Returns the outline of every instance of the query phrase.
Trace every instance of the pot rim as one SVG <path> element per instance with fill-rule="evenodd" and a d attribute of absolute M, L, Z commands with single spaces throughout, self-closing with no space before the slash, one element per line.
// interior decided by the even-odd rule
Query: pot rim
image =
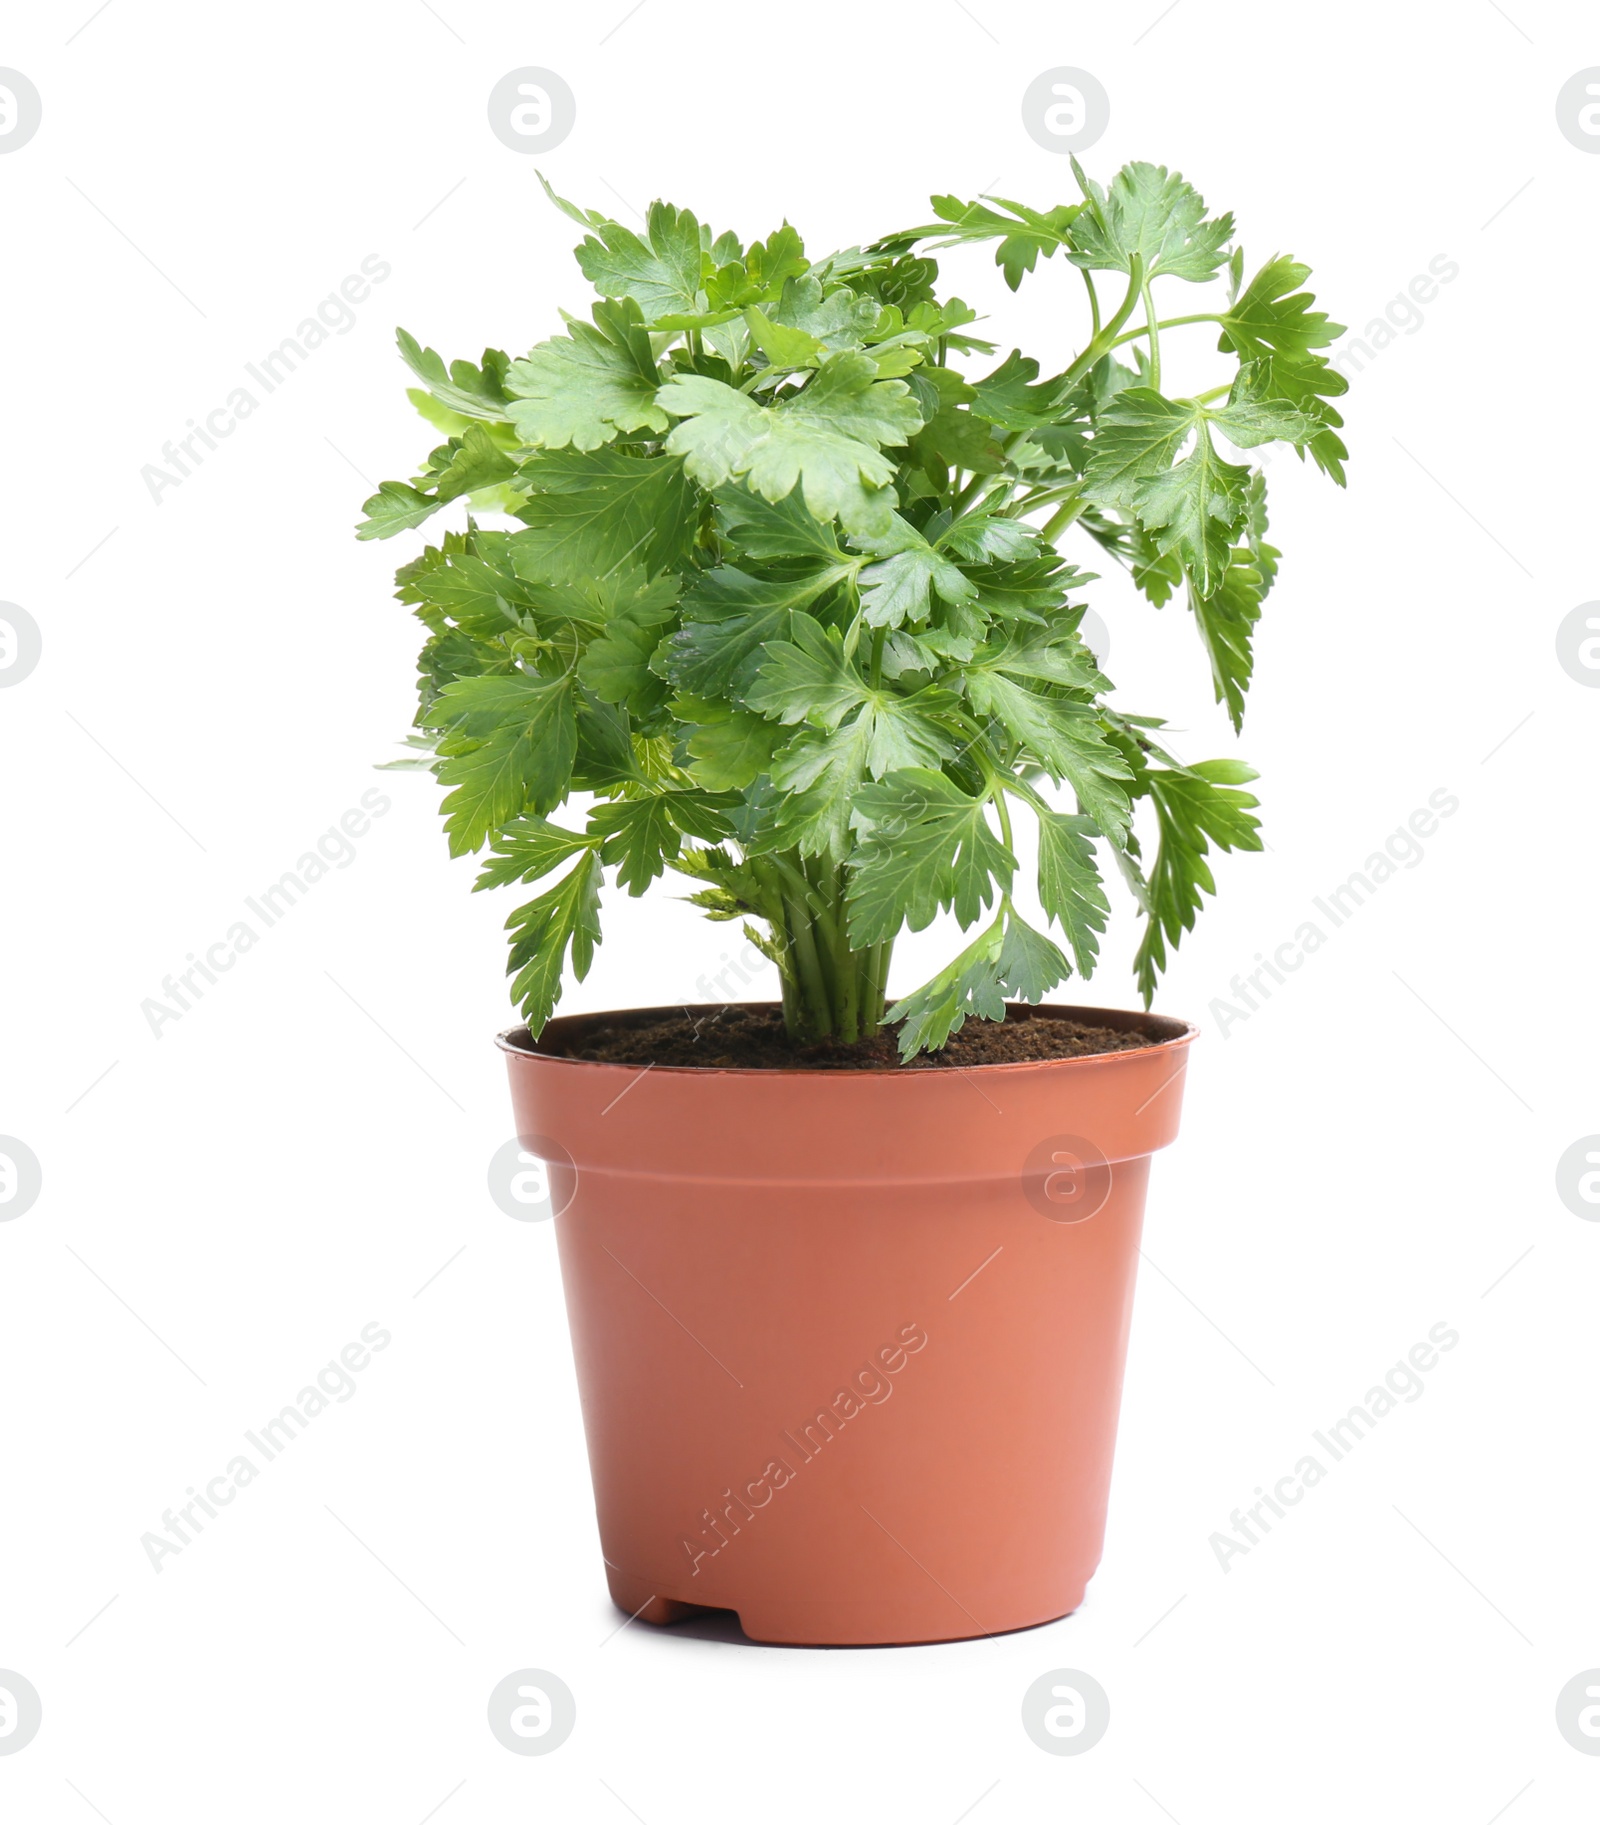
<path fill-rule="evenodd" d="M 1147 1026 L 1174 1029 L 1145 1046 L 1123 1051 L 1098 1052 L 1050 1059 L 1027 1059 L 954 1067 L 963 1071 L 989 1074 L 1089 1066 L 1182 1050 L 1202 1033 L 1197 1024 L 1175 1017 L 1139 1011 L 1050 1003 L 1008 1005 L 1027 1011 L 1029 1017 L 1062 1018 L 1141 1028 Z M 764 1079 L 834 1080 L 867 1077 L 901 1080 L 914 1075 L 901 1066 L 784 1067 L 744 1067 L 701 1065 L 634 1065 L 612 1060 L 576 1059 L 540 1050 L 525 1024 L 497 1032 L 495 1044 L 508 1055 L 583 1069 L 663 1072 L 688 1078 L 713 1076 Z M 782 1003 L 769 1001 L 700 1003 L 594 1010 L 559 1017 L 547 1023 L 546 1029 L 568 1022 L 680 1013 L 687 1006 L 719 1009 L 778 1009 Z M 939 1071 L 936 1066 L 926 1072 L 937 1080 Z"/>

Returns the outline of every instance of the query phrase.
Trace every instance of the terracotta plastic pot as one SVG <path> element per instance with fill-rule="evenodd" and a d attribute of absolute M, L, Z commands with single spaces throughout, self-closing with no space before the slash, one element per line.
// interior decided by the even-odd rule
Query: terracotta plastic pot
<path fill-rule="evenodd" d="M 1150 1153 L 1176 1136 L 1191 1026 L 1140 1014 L 1045 1006 L 1017 1013 L 1146 1031 L 1160 1043 L 1128 1052 L 973 1068 L 826 1072 L 616 1066 L 550 1056 L 531 1048 L 525 1030 L 503 1034 L 519 1137 L 547 1162 L 609 1589 L 618 1606 L 650 1622 L 674 1622 L 700 1606 L 736 1611 L 746 1635 L 766 1642 L 831 1645 L 930 1642 L 1012 1630 L 1064 1616 L 1078 1606 L 1101 1551 Z M 546 1043 L 558 1043 L 608 1014 L 553 1021 Z"/>

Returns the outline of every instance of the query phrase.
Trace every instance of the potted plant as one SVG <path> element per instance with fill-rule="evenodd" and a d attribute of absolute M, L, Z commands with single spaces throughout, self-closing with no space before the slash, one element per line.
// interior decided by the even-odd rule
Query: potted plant
<path fill-rule="evenodd" d="M 1013 1629 L 1070 1612 L 1099 1558 L 1149 1155 L 1174 1137 L 1190 1027 L 1169 1018 L 1038 1004 L 1075 969 L 1087 978 L 1109 913 L 1101 862 L 1121 876 L 1146 919 L 1135 965 L 1144 1001 L 1212 885 L 1209 851 L 1259 848 L 1250 769 L 1234 758 L 1186 764 L 1161 745 L 1161 719 L 1120 709 L 1080 630 L 1085 574 L 1055 549 L 1067 531 L 1125 565 L 1155 607 L 1184 606 L 1235 730 L 1242 719 L 1256 621 L 1276 573 L 1262 474 L 1240 454 L 1278 440 L 1342 482 L 1338 375 L 1320 352 L 1339 334 L 1302 288 L 1307 268 L 1276 256 L 1249 275 L 1232 230 L 1179 175 L 1139 162 L 1055 209 L 935 197 L 934 222 L 814 260 L 788 223 L 751 245 L 658 202 L 640 232 L 553 197 L 585 232 L 576 259 L 600 300 L 523 357 L 447 363 L 400 332 L 418 408 L 443 437 L 421 474 L 371 497 L 359 536 L 386 538 L 464 500 L 466 521 L 398 570 L 399 595 L 425 626 L 412 763 L 437 774 L 451 855 L 486 852 L 475 886 L 542 885 L 509 916 L 511 990 L 527 1024 L 503 1035 L 520 1137 L 548 1161 L 605 1558 L 615 1601 L 650 1621 L 727 1607 L 757 1639 L 824 1643 L 919 1642 Z M 777 968 L 782 1004 L 652 1009 L 551 1020 L 564 974 L 590 968 L 606 869 L 635 896 L 673 869 L 712 920 L 736 920 Z M 1057 256 L 1081 275 L 1083 349 L 1060 373 L 980 339 L 926 249 L 989 241 L 1010 288 Z M 949 911 L 969 938 L 932 980 L 889 994 L 892 944 Z M 1163 390 L 1163 343 L 1201 330 L 1217 338 L 1218 383 L 1186 397 Z M 1201 309 L 1159 314 L 1175 280 L 1208 287 Z M 1038 866 L 1023 883 L 1015 837 L 1019 819 L 1035 827 Z"/>

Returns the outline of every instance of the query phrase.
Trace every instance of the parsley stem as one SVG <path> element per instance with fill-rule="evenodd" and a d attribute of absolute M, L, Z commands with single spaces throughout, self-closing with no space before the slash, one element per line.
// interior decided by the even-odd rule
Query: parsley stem
<path fill-rule="evenodd" d="M 1160 390 L 1161 365 L 1159 339 L 1159 325 L 1156 318 L 1149 280 L 1145 279 L 1141 292 L 1146 322 L 1144 326 L 1148 334 L 1149 343 L 1150 387 L 1156 391 Z"/>
<path fill-rule="evenodd" d="M 786 856 L 749 856 L 748 862 L 762 890 L 761 913 L 770 926 L 775 947 L 785 962 L 780 966 L 786 1027 L 793 1033 L 825 1036 L 831 1022 L 829 1003 L 812 932 L 814 917 L 806 902 L 806 883 Z"/>
<path fill-rule="evenodd" d="M 952 520 L 962 516 L 967 510 L 973 499 L 991 478 L 976 472 L 966 485 L 953 493 L 950 502 L 950 509 Z M 1014 435 L 1001 446 L 1004 451 L 1019 433 Z"/>
<path fill-rule="evenodd" d="M 1005 802 L 1004 782 L 997 778 L 992 781 L 993 788 L 991 801 L 994 805 L 1001 828 L 1002 839 L 1008 853 L 1014 854 L 1013 833 L 1008 809 Z"/>
<path fill-rule="evenodd" d="M 1058 384 L 1065 393 L 1111 349 L 1127 338 L 1118 334 L 1142 296 L 1148 296 L 1142 257 L 1135 253 L 1130 260 L 1130 281 L 1125 295 L 1113 317 L 1102 326 L 1099 321 L 1098 299 L 1089 273 L 1084 269 L 1084 278 L 1088 282 L 1094 321 L 1094 332 L 1089 343 L 1063 374 Z M 974 475 L 971 482 L 951 499 L 952 518 L 963 513 L 982 484 L 983 477 Z M 1012 432 L 1001 444 L 1002 453 L 1008 452 L 1025 433 Z M 1128 335 L 1147 334 L 1142 326 Z"/>
<path fill-rule="evenodd" d="M 746 860 L 760 890 L 760 896 L 757 908 L 760 916 L 764 918 L 776 933 L 781 929 L 783 910 L 782 886 L 772 861 L 767 856 L 747 856 Z"/>
<path fill-rule="evenodd" d="M 1143 324 L 1118 336 L 1109 344 L 1112 348 L 1145 335 L 1152 329 L 1164 330 L 1193 324 L 1224 321 L 1220 313 L 1197 313 L 1158 321 L 1151 324 Z M 1147 303 L 1147 316 L 1151 314 Z"/>
<path fill-rule="evenodd" d="M 1079 268 L 1087 290 L 1091 314 L 1092 335 L 1098 336 L 1101 329 L 1100 307 L 1097 292 L 1091 272 L 1086 268 Z"/>
<path fill-rule="evenodd" d="M 1023 513 L 1074 494 L 1082 484 L 1079 480 L 1075 479 L 1068 483 L 1033 488 L 1009 503 L 1003 511 L 1005 517 L 1013 518 Z"/>
<path fill-rule="evenodd" d="M 1004 790 L 1011 793 L 1027 804 L 1036 814 L 1048 812 L 1051 808 L 1039 793 L 1025 781 L 1014 777 L 1001 782 Z"/>
<path fill-rule="evenodd" d="M 837 1036 L 843 1043 L 852 1044 L 859 1038 L 860 976 L 862 959 L 854 954 L 849 946 L 842 894 L 843 872 L 842 868 L 834 870 L 836 921 L 836 938 L 835 942 L 836 976 L 835 1011 Z"/>
<path fill-rule="evenodd" d="M 1001 502 L 1016 484 L 1011 478 L 974 477 L 973 484 L 952 505 L 952 520 L 987 511 Z M 986 483 L 993 484 L 974 501 L 971 496 Z M 1017 433 L 1001 447 L 1006 450 L 1022 433 Z M 945 535 L 940 534 L 941 544 Z"/>
<path fill-rule="evenodd" d="M 797 851 L 773 857 L 778 870 L 788 884 L 786 898 L 797 898 L 808 914 L 805 921 L 808 928 L 814 925 L 822 927 L 825 941 L 831 945 L 834 937 L 832 910 L 825 898 L 806 871 Z"/>
<path fill-rule="evenodd" d="M 810 1030 L 816 1038 L 826 1037 L 832 1027 L 831 1008 L 827 984 L 810 920 L 803 901 L 798 904 L 787 903 L 785 924 L 788 947 L 795 959 L 802 990 L 811 1010 Z"/>
<path fill-rule="evenodd" d="M 887 978 L 894 940 L 889 938 L 874 946 L 866 953 L 862 998 L 862 1037 L 871 1037 L 882 1029 L 887 1000 Z"/>
<path fill-rule="evenodd" d="M 1140 298 L 1144 287 L 1144 263 L 1140 254 L 1130 256 L 1129 284 L 1125 295 L 1114 314 L 1061 376 L 1061 385 L 1063 392 L 1071 387 L 1123 338 L 1119 334 Z M 1142 328 L 1129 333 L 1134 336 L 1143 333 Z"/>
<path fill-rule="evenodd" d="M 1079 495 L 1064 502 L 1042 527 L 1040 537 L 1048 544 L 1062 531 L 1084 512 L 1090 504 L 1087 499 Z"/>
<path fill-rule="evenodd" d="M 857 951 L 850 944 L 845 900 L 846 868 L 821 859 L 808 861 L 797 850 L 755 859 L 779 877 L 781 927 L 774 926 L 779 945 L 790 959 L 801 1000 L 794 1032 L 811 1041 L 832 1037 L 847 1045 L 878 1031 L 882 1024 L 884 986 L 892 941 Z"/>

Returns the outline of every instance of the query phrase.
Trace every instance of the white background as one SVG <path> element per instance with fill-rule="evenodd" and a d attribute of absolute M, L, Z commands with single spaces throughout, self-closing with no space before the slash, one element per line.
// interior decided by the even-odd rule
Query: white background
<path fill-rule="evenodd" d="M 1600 1769 L 1555 1729 L 1556 1691 L 1600 1658 L 1594 1445 L 1600 1233 L 1556 1198 L 1557 1157 L 1600 1124 L 1595 1082 L 1593 759 L 1600 699 L 1557 665 L 1554 630 L 1595 588 L 1596 158 L 1557 132 L 1556 92 L 1600 47 L 1579 6 L 1367 4 L 1316 14 L 1226 0 L 1073 11 L 1008 3 L 695 9 L 658 0 L 557 9 L 450 0 L 235 8 L 82 1 L 10 11 L 0 54 L 42 93 L 42 130 L 0 164 L 6 259 L 0 591 L 43 627 L 43 663 L 0 699 L 7 915 L 0 1123 L 43 1161 L 44 1195 L 0 1234 L 0 1660 L 43 1694 L 42 1733 L 0 1766 L 0 1814 L 23 1825 L 298 1816 L 386 1821 L 844 1819 L 1210 1821 L 1379 1815 L 1518 1825 L 1595 1816 Z M 353 541 L 365 480 L 410 474 L 433 440 L 405 403 L 394 324 L 453 356 L 531 345 L 588 295 L 533 173 L 627 221 L 657 193 L 753 237 L 788 214 L 818 252 L 924 218 L 930 190 L 1069 200 L 1067 162 L 1023 133 L 1022 90 L 1060 63 L 1093 70 L 1113 103 L 1092 173 L 1137 156 L 1177 165 L 1238 222 L 1251 265 L 1280 249 L 1311 261 L 1320 300 L 1359 330 L 1442 254 L 1461 272 L 1355 379 L 1348 492 L 1285 459 L 1271 469 L 1275 536 L 1286 552 L 1237 749 L 1183 613 L 1151 611 L 1118 575 L 1095 587 L 1124 704 L 1169 715 L 1186 758 L 1240 751 L 1260 768 L 1270 853 L 1230 860 L 1157 1005 L 1202 1021 L 1181 1142 L 1156 1164 L 1105 1561 L 1079 1614 L 1045 1629 L 972 1644 L 866 1652 L 786 1650 L 619 1623 L 604 1591 L 550 1226 L 513 1224 L 488 1199 L 484 1166 L 511 1129 L 495 1030 L 507 1023 L 499 904 L 446 859 L 427 777 L 371 773 L 409 723 L 415 626 L 389 594 L 400 548 Z M 139 1541 L 371 1320 L 394 1338 L 338 1404 L 157 1575 Z M 1441 1320 L 1461 1343 L 1275 1532 L 1224 1572 L 1207 1540 Z M 393 808 L 201 1003 L 153 1037 L 140 1005 L 377 783 Z M 158 506 L 139 474 L 372 253 L 393 270 L 337 334 Z M 662 894 L 608 905 L 605 947 L 568 1010 L 681 999 L 729 939 Z M 1266 1005 L 1220 1035 L 1213 1003 L 1440 787 L 1461 809 Z M 1047 362 L 1079 337 L 1081 287 L 1055 262 L 1010 297 L 982 250 L 946 261 L 946 279 Z M 553 1669 L 577 1694 L 578 1729 L 556 1754 L 512 1757 L 484 1725 L 488 1690 L 524 1666 Z M 579 103 L 571 138 L 537 161 L 504 148 L 486 126 L 488 89 L 527 63 L 559 70 Z M 1112 1728 L 1090 1754 L 1043 1755 L 1019 1725 L 1023 1689 L 1060 1666 L 1089 1670 L 1111 1694 Z M 1123 917 L 1087 999 L 1128 1006 L 1134 925 Z M 948 943 L 931 933 L 900 955 L 897 988 Z"/>

